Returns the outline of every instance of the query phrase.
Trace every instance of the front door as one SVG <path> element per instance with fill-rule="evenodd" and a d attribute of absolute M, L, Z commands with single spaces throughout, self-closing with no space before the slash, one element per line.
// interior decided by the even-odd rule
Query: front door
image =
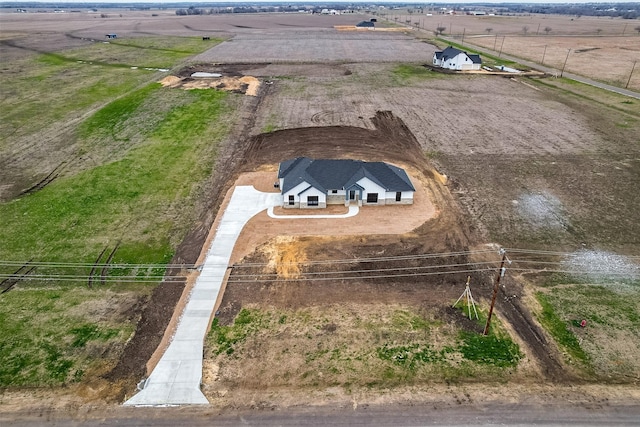
<path fill-rule="evenodd" d="M 356 190 L 349 190 L 349 201 L 356 201 L 357 199 L 357 194 Z"/>

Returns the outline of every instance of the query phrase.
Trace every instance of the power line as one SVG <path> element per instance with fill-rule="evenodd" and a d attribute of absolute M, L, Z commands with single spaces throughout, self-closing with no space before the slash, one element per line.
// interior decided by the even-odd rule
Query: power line
<path fill-rule="evenodd" d="M 276 265 L 309 265 L 328 264 L 351 263 L 379 262 L 405 260 L 413 260 L 435 258 L 450 257 L 467 255 L 493 253 L 497 251 L 491 250 L 481 250 L 477 251 L 473 251 L 451 252 L 426 254 L 393 256 L 385 257 L 353 258 L 345 258 L 316 261 L 305 261 L 295 262 L 279 263 Z M 272 265 L 274 263 L 270 263 L 250 263 L 234 264 L 233 268 L 240 268 L 262 266 Z"/>
<path fill-rule="evenodd" d="M 356 270 L 334 270 L 318 272 L 301 272 L 297 278 L 282 278 L 276 273 L 232 274 L 229 279 L 229 283 L 349 280 L 383 279 L 478 272 L 486 272 L 488 268 L 477 267 L 497 264 L 498 260 L 472 262 L 385 268 L 367 268 Z M 516 258 L 511 260 L 515 265 L 510 270 L 526 273 L 561 273 L 582 276 L 627 277 L 636 278 L 640 266 L 624 266 L 628 271 L 618 271 L 608 266 L 590 266 L 589 271 L 579 271 L 566 264 L 568 260 L 552 261 Z M 334 264 L 411 261 L 446 258 L 467 255 L 494 253 L 492 250 L 454 252 L 363 258 L 345 258 L 329 260 L 280 263 L 256 263 L 234 264 L 232 269 L 267 267 L 271 269 L 278 266 L 312 266 Z M 172 268 L 191 269 L 203 267 L 192 264 L 99 264 L 81 263 L 0 261 L 0 266 L 24 267 L 27 263 L 30 267 L 40 267 L 44 269 L 71 268 L 85 268 L 102 266 L 112 269 L 159 269 Z M 0 279 L 18 279 L 22 281 L 81 282 L 93 278 L 92 274 L 67 274 L 45 273 L 23 275 L 18 271 L 8 274 L 0 272 Z M 130 283 L 183 282 L 185 277 L 154 274 L 143 275 L 139 274 L 107 275 L 100 276 L 105 283 Z M 521 249 L 509 249 L 509 251 L 524 256 L 576 256 L 576 252 L 572 253 Z M 612 255 L 624 259 L 640 259 L 640 256 L 624 256 Z M 206 266 L 228 267 L 225 263 Z M 445 271 L 423 271 L 436 269 L 448 269 Z M 199 280 L 210 280 L 200 275 Z M 532 266 L 526 268 L 520 267 L 527 264 Z M 550 269 L 546 267 L 560 267 Z M 402 272 L 415 271 L 411 273 Z"/>
<path fill-rule="evenodd" d="M 305 261 L 281 263 L 275 265 L 315 265 L 349 263 L 360 263 L 414 260 L 472 255 L 489 254 L 498 252 L 492 249 L 477 250 L 409 255 L 403 255 L 383 257 L 351 258 L 340 258 L 316 261 Z M 202 265 L 192 264 L 122 263 L 107 264 L 103 263 L 46 262 L 38 262 L 30 261 L 29 265 L 37 267 L 63 268 L 84 267 L 106 267 L 115 269 L 142 268 L 151 269 L 164 268 L 197 269 Z M 508 253 L 534 256 L 539 255 L 574 258 L 580 256 L 582 252 L 563 252 L 540 250 L 509 248 L 505 248 Z M 271 265 L 275 263 L 265 262 L 267 263 L 248 263 L 234 264 L 232 268 L 248 268 Z M 22 267 L 27 261 L 0 261 L 0 266 L 11 267 Z M 612 254 L 608 256 L 632 260 L 640 260 L 640 255 L 622 255 Z M 224 264 L 214 264 L 219 266 Z"/>
<path fill-rule="evenodd" d="M 479 272 L 486 272 L 486 269 L 471 269 L 469 270 L 456 270 L 436 272 L 409 273 L 385 275 L 363 276 L 328 277 L 297 278 L 279 279 L 267 279 L 245 280 L 235 280 L 234 276 L 230 276 L 227 283 L 251 283 L 274 282 L 288 282 L 311 281 L 326 281 L 331 280 L 335 281 L 342 280 L 354 280 L 375 279 L 392 278 L 429 276 L 434 275 L 453 274 Z M 344 273 L 349 273 L 348 271 Z"/>
<path fill-rule="evenodd" d="M 125 268 L 184 268 L 188 269 L 197 268 L 197 265 L 193 264 L 147 264 L 125 263 L 115 263 L 111 264 L 99 263 L 84 263 L 62 262 L 36 262 L 32 261 L 28 264 L 38 267 L 69 268 L 78 267 L 85 267 L 89 268 L 94 267 Z M 0 261 L 0 266 L 15 267 L 19 267 L 27 263 L 27 261 Z"/>
<path fill-rule="evenodd" d="M 299 272 L 303 275 L 325 275 L 329 274 L 356 273 L 384 272 L 393 271 L 401 271 L 412 270 L 427 269 L 448 268 L 464 266 L 473 266 L 491 264 L 497 264 L 493 261 L 489 261 L 485 262 L 477 262 L 463 263 L 440 265 L 430 265 L 424 266 L 402 267 L 397 268 L 375 269 L 353 270 L 342 270 L 319 272 Z M 280 274 L 276 272 L 277 273 L 267 273 L 245 274 L 234 274 L 233 277 L 239 277 L 272 276 L 277 276 Z"/>

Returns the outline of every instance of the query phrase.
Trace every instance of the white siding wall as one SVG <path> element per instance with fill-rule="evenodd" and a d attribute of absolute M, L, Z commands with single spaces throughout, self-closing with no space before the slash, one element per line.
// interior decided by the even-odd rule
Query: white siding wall
<path fill-rule="evenodd" d="M 367 204 L 367 197 L 368 193 L 378 193 L 378 205 L 382 205 L 385 203 L 385 199 L 386 189 L 380 186 L 369 179 L 365 177 L 361 179 L 356 183 L 364 188 L 362 196 L 362 204 L 365 205 Z"/>
<path fill-rule="evenodd" d="M 308 208 L 312 209 L 317 208 L 326 208 L 326 194 L 313 187 L 312 187 L 300 194 L 300 208 Z M 307 201 L 308 196 L 318 196 L 318 206 L 308 206 Z"/>
<path fill-rule="evenodd" d="M 298 194 L 300 192 L 309 186 L 305 181 L 286 192 L 282 194 L 282 200 L 284 208 L 300 208 L 300 200 Z M 289 196 L 293 194 L 295 205 L 289 205 Z"/>
<path fill-rule="evenodd" d="M 468 56 L 463 53 L 457 54 L 457 56 L 446 61 L 446 68 L 457 70 L 466 70 L 473 69 L 474 64 Z"/>
<path fill-rule="evenodd" d="M 453 58 L 447 61 L 448 68 L 456 70 L 460 70 L 465 62 L 465 59 L 468 59 L 467 55 L 466 55 L 462 53 L 459 54 Z"/>

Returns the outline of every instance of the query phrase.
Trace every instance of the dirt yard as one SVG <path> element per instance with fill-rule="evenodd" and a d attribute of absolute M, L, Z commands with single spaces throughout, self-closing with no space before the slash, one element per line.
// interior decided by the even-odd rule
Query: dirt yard
<path fill-rule="evenodd" d="M 524 82 L 492 76 L 451 76 L 428 73 L 402 77 L 395 62 L 423 63 L 436 48 L 406 35 L 333 34 L 332 25 L 348 25 L 353 17 L 234 16 L 178 17 L 167 12 L 151 18 L 150 13 L 122 11 L 122 18 L 106 19 L 47 14 L 17 17 L 0 14 L 2 41 L 18 37 L 24 46 L 46 50 L 62 49 L 103 38 L 106 32 L 116 32 L 124 38 L 145 35 L 218 35 L 235 37 L 195 59 L 200 71 L 219 71 L 235 76 L 254 76 L 263 82 L 256 97 L 243 97 L 234 131 L 219 154 L 218 166 L 208 185 L 202 212 L 176 253 L 175 263 L 195 263 L 225 196 L 235 182 L 270 191 L 276 163 L 292 157 L 354 158 L 390 162 L 407 168 L 419 191 L 414 206 L 363 208 L 360 214 L 329 230 L 324 220 L 286 227 L 262 213 L 247 225 L 233 254 L 234 265 L 217 316 L 221 324 L 231 324 L 243 307 L 267 310 L 308 310 L 339 327 L 327 334 L 346 328 L 334 314 L 372 316 L 389 306 L 419 311 L 430 319 L 466 330 L 478 328 L 447 308 L 460 294 L 467 274 L 449 274 L 418 282 L 411 278 L 332 281 L 321 287 L 311 281 L 246 284 L 238 276 L 289 260 L 330 260 L 465 251 L 509 246 L 572 252 L 582 248 L 604 249 L 624 254 L 640 254 L 640 200 L 636 197 L 640 167 L 640 114 L 603 106 L 597 100 L 556 91 L 534 81 Z M 497 315 L 526 356 L 515 376 L 518 386 L 495 386 L 495 399 L 527 400 L 530 388 L 541 403 L 572 394 L 573 385 L 582 383 L 582 373 L 566 364 L 562 353 L 534 319 L 531 289 L 537 281 L 508 274 L 497 304 Z M 91 384 L 74 387 L 61 405 L 73 408 L 87 401 L 118 402 L 133 391 L 164 331 L 161 326 L 178 302 L 181 287 L 160 286 L 145 309 L 137 331 L 112 374 Z M 257 388 L 273 377 L 247 378 L 254 370 L 225 372 L 208 360 L 205 391 L 224 405 L 258 407 L 286 406 L 350 401 L 343 390 L 282 388 L 272 391 L 271 398 Z M 421 384 L 418 388 L 362 392 L 366 401 L 398 401 L 415 392 L 426 403 L 440 393 L 454 403 L 461 389 Z M 475 297 L 486 303 L 490 297 L 494 268 L 473 275 Z M 581 404 L 588 405 L 608 397 L 625 400 L 618 389 L 590 385 Z M 431 267 L 439 261 L 394 261 L 387 268 Z M 480 260 L 464 253 L 452 258 L 460 264 L 499 261 L 497 253 Z M 281 40 L 295 40 L 299 57 L 288 56 Z M 479 35 L 489 24 L 498 31 L 496 21 L 473 21 Z M 632 355 L 624 359 L 636 377 L 640 366 Z M 39 28 L 33 40 L 26 39 L 25 22 Z M 25 403 L 24 393 L 6 394 L 3 399 Z M 276 272 L 283 277 L 295 277 L 300 271 L 282 268 Z M 484 386 L 469 385 L 471 395 L 478 399 Z M 508 27 L 515 36 L 524 21 L 516 20 Z M 347 272 L 362 267 L 357 264 L 331 268 Z M 369 233 L 372 224 L 384 224 L 385 232 Z M 610 21 L 602 22 L 603 34 L 619 30 L 608 27 Z M 317 38 L 326 49 L 308 49 Z M 604 349 L 616 346 L 613 340 L 598 343 Z M 227 384 L 240 385 L 232 391 L 224 391 Z M 548 25 L 559 28 L 565 17 Z M 2 48 L 15 55 L 15 50 L 5 43 Z M 55 401 L 43 391 L 44 401 Z M 538 21 L 528 23 L 531 33 Z M 277 346 L 277 339 L 262 337 Z"/>

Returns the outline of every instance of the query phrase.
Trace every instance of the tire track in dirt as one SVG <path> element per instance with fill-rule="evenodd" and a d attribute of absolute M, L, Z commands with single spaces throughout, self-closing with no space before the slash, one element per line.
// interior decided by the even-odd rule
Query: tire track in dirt
<path fill-rule="evenodd" d="M 577 379 L 566 370 L 558 358 L 559 356 L 552 345 L 546 339 L 544 333 L 538 325 L 533 319 L 528 309 L 524 307 L 519 296 L 522 295 L 521 285 L 511 285 L 510 289 L 516 288 L 516 291 L 511 291 L 509 296 L 503 286 L 500 291 L 500 298 L 497 302 L 497 306 L 502 314 L 509 322 L 512 326 L 514 330 L 527 345 L 530 351 L 540 366 L 543 375 L 549 380 L 556 383 L 562 383 Z"/>

